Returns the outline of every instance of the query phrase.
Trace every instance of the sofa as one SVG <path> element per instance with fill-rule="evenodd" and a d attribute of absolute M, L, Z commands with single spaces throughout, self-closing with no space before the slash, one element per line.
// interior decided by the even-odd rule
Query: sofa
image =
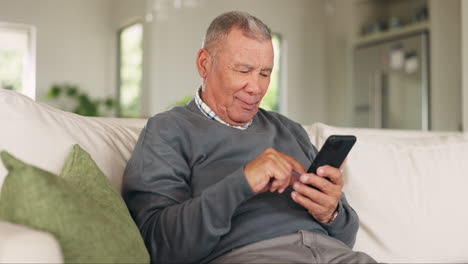
<path fill-rule="evenodd" d="M 304 126 L 313 144 L 319 149 L 328 136 L 334 134 L 351 134 L 357 136 L 357 142 L 348 157 L 343 171 L 345 180 L 345 191 L 348 200 L 360 217 L 360 225 L 354 249 L 365 252 L 382 262 L 468 262 L 468 213 L 464 208 L 468 183 L 468 134 L 459 132 L 432 132 L 368 129 L 335 127 L 319 123 Z M 96 118 L 79 116 L 39 103 L 12 91 L 0 89 L 0 151 L 4 150 L 27 162 L 50 172 L 58 174 L 72 145 L 78 144 L 88 152 L 116 190 L 120 191 L 123 172 L 141 130 L 147 121 L 142 119 Z M 0 263 L 62 263 L 64 260 L 60 244 L 52 234 L 7 221 L 0 221 Z M 0 162 L 0 187 L 8 172 Z"/>

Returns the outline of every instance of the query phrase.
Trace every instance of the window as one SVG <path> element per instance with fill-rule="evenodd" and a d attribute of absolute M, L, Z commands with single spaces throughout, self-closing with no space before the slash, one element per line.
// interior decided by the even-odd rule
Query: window
<path fill-rule="evenodd" d="M 274 52 L 274 67 L 272 72 L 269 86 L 268 90 L 263 99 L 260 106 L 261 107 L 266 110 L 273 111 L 280 111 L 280 87 L 281 57 L 281 37 L 277 34 L 272 34 L 272 40 Z"/>
<path fill-rule="evenodd" d="M 143 25 L 140 23 L 136 23 L 122 29 L 119 33 L 119 49 L 118 84 L 118 101 L 119 117 L 137 117 L 141 116 L 141 105 L 142 76 L 143 46 L 142 48 L 143 36 Z"/>
<path fill-rule="evenodd" d="M 32 26 L 0 22 L 0 88 L 12 90 L 22 93 L 35 100 L 35 28 Z"/>

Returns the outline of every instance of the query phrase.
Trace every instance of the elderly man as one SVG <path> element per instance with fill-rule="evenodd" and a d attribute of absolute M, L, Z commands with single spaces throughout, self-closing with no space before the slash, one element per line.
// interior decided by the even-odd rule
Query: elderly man
<path fill-rule="evenodd" d="M 342 195 L 343 180 L 340 170 L 329 166 L 319 168 L 317 174 L 308 174 L 305 169 L 310 165 L 317 152 L 301 125 L 279 114 L 259 109 L 260 101 L 267 91 L 274 60 L 270 29 L 258 19 L 244 12 L 228 12 L 217 17 L 208 28 L 203 46 L 198 53 L 196 65 L 203 84 L 194 97 L 187 105 L 175 108 L 150 118 L 142 132 L 125 172 L 123 187 L 124 198 L 142 234 L 153 261 L 159 263 L 233 263 L 246 262 L 255 263 L 278 262 L 282 263 L 303 262 L 374 262 L 367 254 L 351 251 L 358 227 L 358 217 Z"/>

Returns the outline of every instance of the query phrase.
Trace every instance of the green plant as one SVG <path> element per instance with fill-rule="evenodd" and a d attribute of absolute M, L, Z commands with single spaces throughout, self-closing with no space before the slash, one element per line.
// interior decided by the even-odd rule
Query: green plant
<path fill-rule="evenodd" d="M 187 104 L 193 97 L 194 96 L 184 96 L 182 99 L 174 103 L 176 104 L 173 105 L 178 106 L 179 106 Z"/>
<path fill-rule="evenodd" d="M 0 84 L 0 88 L 6 89 L 9 90 L 14 90 L 14 85 L 12 84 L 8 81 L 2 81 Z"/>
<path fill-rule="evenodd" d="M 105 99 L 91 99 L 89 95 L 85 92 L 80 90 L 78 86 L 76 85 L 64 83 L 65 84 L 53 84 L 48 91 L 47 97 L 52 100 L 68 100 L 67 105 L 66 103 L 68 109 L 63 109 L 80 115 L 87 116 L 102 116 L 102 107 L 109 111 L 115 109 L 116 105 L 115 100 L 109 97 Z"/>
<path fill-rule="evenodd" d="M 189 95 L 182 97 L 182 98 L 175 102 L 170 104 L 169 106 L 168 104 L 167 110 L 171 109 L 173 107 L 178 106 L 182 106 L 188 103 L 193 97 L 194 96 L 190 96 Z"/>

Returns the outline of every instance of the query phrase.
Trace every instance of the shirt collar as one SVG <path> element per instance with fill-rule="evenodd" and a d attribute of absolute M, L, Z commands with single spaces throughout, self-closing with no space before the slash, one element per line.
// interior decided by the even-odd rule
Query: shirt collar
<path fill-rule="evenodd" d="M 244 125 L 239 126 L 235 126 L 231 125 L 224 121 L 204 102 L 203 101 L 200 96 L 201 88 L 201 86 L 197 91 L 195 96 L 195 100 L 196 104 L 202 113 L 207 117 L 213 120 L 215 120 L 223 124 L 237 129 L 244 130 L 250 127 L 253 121 L 252 119 L 247 123 Z"/>

